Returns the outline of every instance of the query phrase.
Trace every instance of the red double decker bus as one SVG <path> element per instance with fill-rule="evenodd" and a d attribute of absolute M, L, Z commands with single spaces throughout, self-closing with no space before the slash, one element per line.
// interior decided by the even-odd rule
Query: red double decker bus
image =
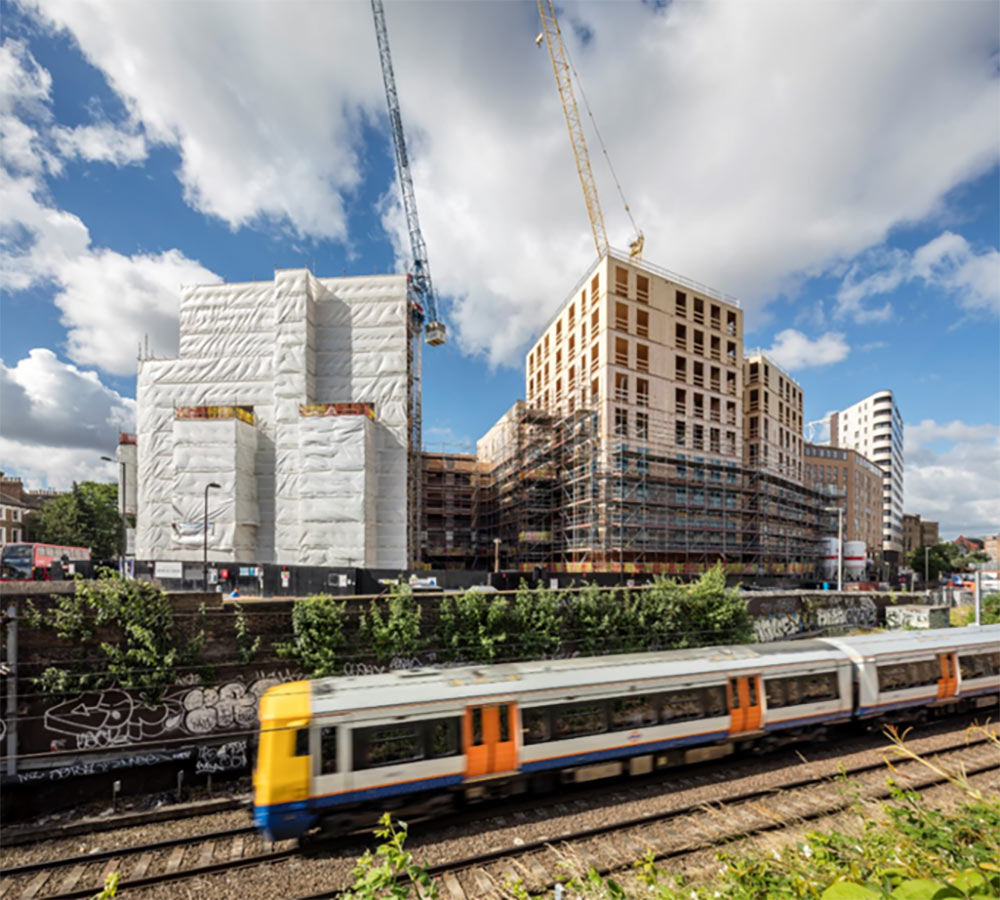
<path fill-rule="evenodd" d="M 91 560 L 90 550 L 86 548 L 37 543 L 16 543 L 4 545 L 0 557 L 0 581 L 30 581 L 51 580 L 53 576 L 53 563 L 61 565 L 64 577 L 72 577 L 79 563 L 89 564 Z"/>

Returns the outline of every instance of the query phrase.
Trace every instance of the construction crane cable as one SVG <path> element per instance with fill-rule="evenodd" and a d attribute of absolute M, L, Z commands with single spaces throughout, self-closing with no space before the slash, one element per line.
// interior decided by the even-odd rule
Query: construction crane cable
<path fill-rule="evenodd" d="M 580 77 L 573 63 L 569 48 L 565 47 L 565 52 L 573 78 L 578 88 L 586 110 L 606 161 L 623 205 L 634 231 L 639 234 L 639 230 L 635 222 L 604 141 L 590 106 Z"/>

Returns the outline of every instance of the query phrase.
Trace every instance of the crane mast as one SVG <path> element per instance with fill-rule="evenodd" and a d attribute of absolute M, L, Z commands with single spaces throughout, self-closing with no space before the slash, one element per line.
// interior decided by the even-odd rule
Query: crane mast
<path fill-rule="evenodd" d="M 543 35 L 547 44 L 568 129 L 572 148 L 597 251 L 599 258 L 607 253 L 609 246 L 605 225 L 579 112 L 572 84 L 572 72 L 552 0 L 537 0 L 542 27 L 542 31 L 535 43 L 540 43 Z M 639 231 L 637 236 L 630 244 L 630 258 L 642 259 L 643 235 Z M 625 209 L 632 218 L 627 203 Z"/>
<path fill-rule="evenodd" d="M 407 224 L 413 261 L 409 281 L 410 295 L 426 317 L 425 332 L 426 342 L 433 347 L 446 342 L 446 326 L 438 317 L 437 302 L 431 278 L 425 242 L 420 228 L 414 191 L 391 58 L 382 0 L 371 0 L 386 96 L 395 152 L 396 166 Z"/>

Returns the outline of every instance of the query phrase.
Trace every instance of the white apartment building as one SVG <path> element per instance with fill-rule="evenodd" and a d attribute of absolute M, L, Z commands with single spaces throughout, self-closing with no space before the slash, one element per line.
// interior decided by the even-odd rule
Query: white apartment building
<path fill-rule="evenodd" d="M 884 390 L 875 393 L 845 409 L 832 414 L 830 424 L 830 442 L 832 446 L 853 449 L 878 465 L 883 473 L 883 514 L 882 549 L 884 553 L 900 554 L 903 550 L 903 421 L 891 390 Z"/>

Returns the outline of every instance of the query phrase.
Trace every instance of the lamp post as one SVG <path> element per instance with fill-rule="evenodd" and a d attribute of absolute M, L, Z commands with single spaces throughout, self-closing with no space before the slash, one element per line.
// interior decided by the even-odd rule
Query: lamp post
<path fill-rule="evenodd" d="M 122 541 L 119 564 L 120 568 L 120 574 L 124 578 L 126 574 L 127 536 L 128 524 L 126 510 L 126 493 L 127 487 L 126 483 L 127 473 L 127 468 L 124 460 L 120 460 L 120 483 L 121 505 L 122 533 Z M 108 456 L 101 456 L 101 460 L 109 462 L 115 462 L 114 459 Z"/>
<path fill-rule="evenodd" d="M 499 537 L 493 538 L 494 548 L 494 572 L 498 574 L 500 570 L 499 565 L 499 556 L 501 541 Z"/>
<path fill-rule="evenodd" d="M 836 511 L 838 516 L 838 592 L 842 592 L 843 588 L 843 532 L 842 528 L 843 508 L 839 506 L 835 507 L 824 507 L 824 512 L 832 512 Z"/>
<path fill-rule="evenodd" d="M 925 545 L 925 583 L 929 583 L 929 547 Z"/>
<path fill-rule="evenodd" d="M 204 492 L 204 510 L 203 533 L 203 591 L 207 593 L 208 584 L 208 494 L 210 489 L 222 489 L 220 484 L 212 482 L 206 485 Z"/>

